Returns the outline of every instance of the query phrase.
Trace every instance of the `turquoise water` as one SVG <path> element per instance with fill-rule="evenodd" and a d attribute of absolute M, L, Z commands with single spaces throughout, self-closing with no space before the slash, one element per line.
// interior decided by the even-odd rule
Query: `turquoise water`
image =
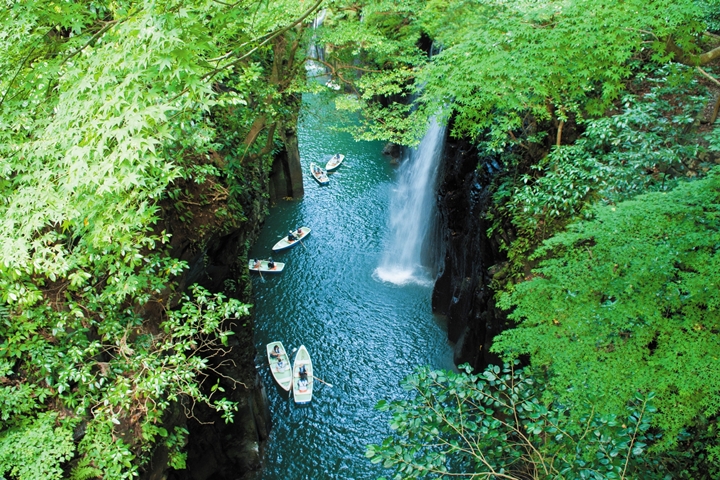
<path fill-rule="evenodd" d="M 388 473 L 381 466 L 372 464 L 363 456 L 368 443 L 378 443 L 389 434 L 388 415 L 373 408 L 379 400 L 399 398 L 406 395 L 398 383 L 418 365 L 429 365 L 435 368 L 453 368 L 452 353 L 442 320 L 431 313 L 431 282 L 399 286 L 379 280 L 375 272 L 387 247 L 390 196 L 396 184 L 396 168 L 382 153 L 382 142 L 355 142 L 349 134 L 333 131 L 331 127 L 345 121 L 315 97 L 306 97 L 299 134 L 301 158 L 304 170 L 305 197 L 301 200 L 282 202 L 273 208 L 250 255 L 265 258 L 272 254 L 275 261 L 286 263 L 283 273 L 252 275 L 255 294 L 257 365 L 268 392 L 273 424 L 264 459 L 265 467 L 256 479 L 373 479 Z M 333 387 L 315 381 L 314 398 L 308 406 L 296 405 L 273 381 L 265 357 L 265 343 L 281 340 L 289 353 L 304 344 L 312 357 L 315 375 Z M 320 186 L 308 172 L 311 160 L 323 164 L 336 152 L 347 156 L 327 185 Z M 284 234 L 300 225 L 312 228 L 312 233 L 299 244 L 283 252 L 271 252 L 271 247 Z"/>

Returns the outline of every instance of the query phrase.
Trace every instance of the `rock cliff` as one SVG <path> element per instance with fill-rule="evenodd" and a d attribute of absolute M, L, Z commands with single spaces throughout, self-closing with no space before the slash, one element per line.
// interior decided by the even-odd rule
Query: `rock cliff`
<path fill-rule="evenodd" d="M 433 312 L 447 316 L 448 339 L 455 343 L 454 359 L 456 364 L 469 363 L 477 369 L 499 360 L 489 352 L 493 337 L 502 330 L 505 320 L 501 312 L 496 309 L 492 290 L 490 269 L 504 260 L 496 240 L 487 236 L 488 224 L 485 215 L 490 205 L 491 198 L 488 188 L 496 167 L 491 159 L 479 159 L 477 149 L 465 140 L 447 139 L 438 188 L 438 205 L 442 230 L 441 264 L 432 295 Z"/>
<path fill-rule="evenodd" d="M 298 150 L 296 141 L 275 158 L 270 176 L 259 167 L 245 169 L 245 182 L 255 188 L 245 188 L 239 198 L 229 199 L 225 193 L 231 180 L 210 176 L 201 183 L 186 179 L 175 184 L 181 202 L 166 201 L 163 205 L 163 223 L 157 227 L 172 234 L 171 241 L 172 256 L 187 262 L 188 268 L 178 283 L 181 291 L 196 282 L 212 292 L 220 292 L 247 303 L 252 303 L 252 290 L 247 268 L 247 252 L 257 237 L 269 208 L 270 199 L 302 195 L 302 188 L 287 179 L 300 177 L 298 164 L 287 159 L 300 156 L 287 150 Z M 222 358 L 209 359 L 217 372 L 204 381 L 207 388 L 219 381 L 227 397 L 239 405 L 233 423 L 225 423 L 218 413 L 207 407 L 178 404 L 166 418 L 165 427 L 170 430 L 177 425 L 189 430 L 187 450 L 187 469 L 174 470 L 168 466 L 168 452 L 164 446 L 156 447 L 151 464 L 143 471 L 142 480 L 238 480 L 261 468 L 262 446 L 268 435 L 271 421 L 265 389 L 256 370 L 253 336 L 253 316 L 241 324 L 233 324 L 229 352 Z M 284 172 L 279 182 L 273 173 Z M 153 316 L 152 310 L 147 308 L 146 315 Z M 189 419 L 186 414 L 190 406 L 192 414 Z"/>

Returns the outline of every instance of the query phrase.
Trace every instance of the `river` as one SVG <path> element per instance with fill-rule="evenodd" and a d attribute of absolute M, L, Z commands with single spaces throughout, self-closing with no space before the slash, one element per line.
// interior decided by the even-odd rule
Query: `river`
<path fill-rule="evenodd" d="M 396 183 L 397 169 L 382 152 L 382 142 L 355 142 L 349 134 L 335 131 L 330 128 L 347 120 L 323 103 L 316 95 L 304 98 L 299 137 L 306 196 L 300 201 L 284 201 L 273 208 L 250 255 L 267 259 L 274 243 L 290 229 L 308 225 L 313 231 L 301 244 L 273 255 L 274 261 L 286 263 L 283 273 L 252 275 L 255 295 L 257 365 L 267 389 L 272 417 L 272 428 L 264 455 L 264 468 L 255 478 L 259 480 L 372 479 L 390 473 L 379 465 L 373 465 L 363 456 L 368 443 L 380 443 L 390 432 L 389 415 L 373 408 L 380 399 L 396 399 L 406 395 L 399 382 L 419 365 L 450 369 L 455 367 L 443 320 L 431 314 L 431 281 L 420 281 L 398 285 L 380 280 L 376 272 L 390 241 L 388 226 L 390 198 Z M 266 360 L 265 344 L 277 340 L 282 341 L 289 353 L 304 344 L 311 354 L 315 375 L 333 387 L 315 381 L 314 397 L 310 405 L 296 405 L 272 379 Z M 311 160 L 324 164 L 333 153 L 343 153 L 347 157 L 325 186 L 320 186 L 308 173 Z"/>

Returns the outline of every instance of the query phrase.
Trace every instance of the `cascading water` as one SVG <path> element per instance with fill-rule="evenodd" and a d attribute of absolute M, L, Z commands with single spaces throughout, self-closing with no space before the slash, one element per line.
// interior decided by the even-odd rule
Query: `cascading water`
<path fill-rule="evenodd" d="M 400 285 L 410 283 L 427 284 L 432 282 L 431 274 L 434 258 L 429 258 L 431 235 L 437 214 L 435 199 L 436 179 L 444 144 L 445 128 L 432 118 L 427 132 L 417 148 L 411 149 L 399 168 L 397 188 L 393 192 L 390 203 L 389 235 L 382 260 L 375 273 L 380 280 Z"/>
<path fill-rule="evenodd" d="M 308 58 L 310 59 L 306 64 L 306 70 L 312 74 L 321 75 L 325 73 L 325 67 L 322 63 L 312 60 L 315 59 L 323 61 L 325 56 L 324 47 L 317 45 L 315 32 L 313 34 L 308 49 Z M 319 11 L 313 20 L 312 29 L 314 31 L 322 25 L 326 16 L 326 10 L 324 9 Z"/>

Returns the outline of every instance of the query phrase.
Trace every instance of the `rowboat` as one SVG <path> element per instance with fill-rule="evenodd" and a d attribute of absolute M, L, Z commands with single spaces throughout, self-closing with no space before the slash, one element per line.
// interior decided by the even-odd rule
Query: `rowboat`
<path fill-rule="evenodd" d="M 314 380 L 311 360 L 308 352 L 304 345 L 301 345 L 296 354 L 293 366 L 293 395 L 295 403 L 301 404 L 310 402 L 312 398 L 313 384 Z M 305 367 L 305 374 L 301 376 L 301 367 Z"/>
<path fill-rule="evenodd" d="M 308 227 L 299 227 L 296 231 L 292 232 L 294 234 L 295 240 L 290 240 L 286 235 L 272 247 L 272 250 L 275 251 L 286 249 L 298 244 L 301 239 L 305 237 L 310 233 L 311 229 Z"/>
<path fill-rule="evenodd" d="M 329 182 L 329 179 L 327 175 L 327 171 L 319 166 L 314 162 L 310 162 L 310 169 L 311 173 L 316 180 L 321 184 L 325 184 Z"/>
<path fill-rule="evenodd" d="M 327 171 L 330 171 L 335 169 L 341 164 L 345 157 L 343 154 L 334 154 L 327 163 L 325 167 Z"/>
<path fill-rule="evenodd" d="M 248 264 L 249 270 L 254 271 L 272 273 L 278 273 L 282 271 L 285 265 L 284 263 L 278 262 L 274 262 L 274 266 L 271 268 L 268 260 L 260 260 L 250 259 Z"/>
<path fill-rule="evenodd" d="M 266 347 L 271 372 L 273 377 L 282 388 L 287 391 L 290 391 L 292 380 L 291 368 L 289 358 L 281 342 L 276 341 L 267 344 Z"/>

